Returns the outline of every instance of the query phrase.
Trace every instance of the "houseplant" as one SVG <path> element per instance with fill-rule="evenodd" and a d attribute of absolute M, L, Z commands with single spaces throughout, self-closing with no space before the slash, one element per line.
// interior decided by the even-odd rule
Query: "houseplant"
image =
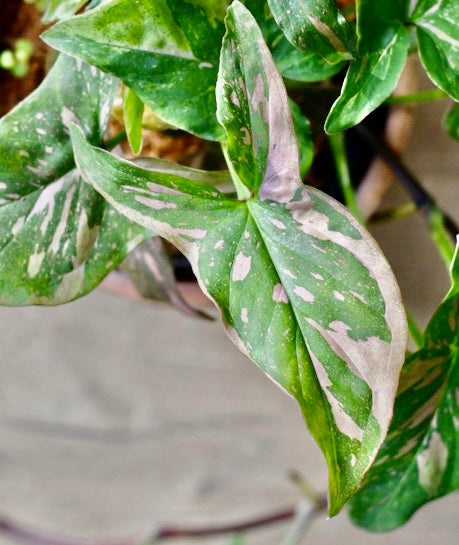
<path fill-rule="evenodd" d="M 459 275 L 441 213 L 430 199 L 423 203 L 446 260 L 451 261 L 453 286 L 402 371 L 392 424 L 392 407 L 406 348 L 405 319 L 394 278 L 374 241 L 343 207 L 323 193 L 301 185 L 297 149 L 286 92 L 265 40 L 295 95 L 293 81 L 327 81 L 351 62 L 342 90 L 326 120 L 342 181 L 347 182 L 341 131 L 357 123 L 391 94 L 409 48 L 409 28 L 416 26 L 421 57 L 432 79 L 457 101 L 457 42 L 453 2 L 420 1 L 409 15 L 407 2 L 386 2 L 383 7 L 364 1 L 357 3 L 357 27 L 341 15 L 333 2 L 269 2 L 269 7 L 260 2 L 211 2 L 113 0 L 88 4 L 88 13 L 59 22 L 43 38 L 62 52 L 41 88 L 2 121 L 0 129 L 2 255 L 0 266 L 3 304 L 59 304 L 88 293 L 141 242 L 159 234 L 186 254 L 203 289 L 218 305 L 230 336 L 240 348 L 298 401 L 311 431 L 324 452 L 330 471 L 329 514 L 336 514 L 349 500 L 354 521 L 376 531 L 399 526 L 422 504 L 457 487 L 457 465 L 454 459 L 454 406 L 450 396 L 457 380 L 457 304 Z M 120 83 L 107 72 L 121 78 L 128 89 L 125 94 L 126 129 L 133 149 L 138 150 L 143 102 L 164 122 L 221 143 L 230 172 L 209 173 L 150 159 L 136 165 L 91 145 L 110 147 L 103 139 L 111 103 Z M 307 124 L 296 107 L 291 105 L 301 143 L 301 168 L 306 172 L 313 155 Z M 68 14 L 85 2 L 49 2 L 47 18 Z M 158 257 L 152 249 L 140 253 L 140 270 L 148 264 L 154 280 Z M 305 85 L 302 97 L 319 90 L 325 96 L 328 84 Z M 351 186 L 344 184 L 348 206 L 358 215 Z M 457 107 L 448 115 L 448 127 L 454 132 Z M 234 186 L 227 195 L 218 188 L 232 182 Z M 392 494 L 394 482 L 403 482 Z"/>

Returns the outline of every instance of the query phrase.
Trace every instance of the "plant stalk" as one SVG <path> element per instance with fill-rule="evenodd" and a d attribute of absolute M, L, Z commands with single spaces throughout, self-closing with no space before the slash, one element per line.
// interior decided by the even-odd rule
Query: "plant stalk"
<path fill-rule="evenodd" d="M 424 341 L 423 334 L 421 330 L 415 321 L 411 313 L 405 308 L 407 318 L 408 326 L 409 333 L 412 339 L 415 344 L 417 349 L 420 349 L 423 345 Z"/>
<path fill-rule="evenodd" d="M 417 208 L 423 210 L 426 216 L 431 236 L 436 244 L 440 254 L 447 265 L 448 270 L 454 251 L 453 241 L 459 232 L 459 227 L 453 219 L 447 214 L 440 210 L 432 196 L 425 190 L 414 175 L 401 160 L 397 153 L 386 143 L 380 139 L 364 126 L 359 125 L 354 128 L 373 148 L 378 155 L 387 163 L 409 194 L 414 202 Z"/>
<path fill-rule="evenodd" d="M 364 224 L 364 220 L 359 210 L 354 191 L 352 186 L 345 146 L 344 133 L 336 133 L 338 134 L 329 135 L 329 141 L 330 147 L 334 160 L 340 186 L 344 197 L 345 203 L 352 213 L 360 223 Z"/>
<path fill-rule="evenodd" d="M 410 202 L 395 208 L 374 213 L 370 218 L 369 221 L 371 224 L 388 222 L 396 219 L 400 219 L 409 216 L 413 214 L 417 211 L 417 206 L 412 202 Z"/>
<path fill-rule="evenodd" d="M 104 143 L 104 148 L 107 150 L 111 150 L 126 139 L 127 138 L 127 134 L 125 130 L 121 131 L 110 138 Z"/>
<path fill-rule="evenodd" d="M 422 91 L 415 93 L 404 95 L 391 96 L 383 103 L 386 105 L 394 105 L 412 103 L 419 103 L 443 99 L 449 96 L 443 91 L 439 89 L 433 89 L 435 90 Z"/>
<path fill-rule="evenodd" d="M 258 528 L 292 519 L 296 513 L 295 508 L 292 507 L 255 518 L 241 522 L 219 525 L 213 525 L 198 527 L 172 526 L 164 527 L 156 532 L 149 543 L 154 544 L 167 539 L 182 538 L 199 538 L 237 533 Z"/>

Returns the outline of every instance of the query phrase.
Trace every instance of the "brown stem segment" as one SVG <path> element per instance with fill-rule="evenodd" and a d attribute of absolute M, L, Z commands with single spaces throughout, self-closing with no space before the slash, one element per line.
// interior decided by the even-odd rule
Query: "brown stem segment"
<path fill-rule="evenodd" d="M 416 206 L 427 214 L 433 209 L 439 209 L 434 199 L 423 187 L 414 175 L 401 160 L 397 153 L 386 143 L 361 124 L 353 128 L 372 146 L 375 151 L 388 165 L 410 195 Z M 442 211 L 442 214 L 446 228 L 450 234 L 454 239 L 459 232 L 459 227 L 451 217 Z"/>
<path fill-rule="evenodd" d="M 26 528 L 19 524 L 5 517 L 0 515 L 0 533 L 9 537 L 15 540 L 21 541 L 30 545 L 133 545 L 134 541 L 123 540 L 125 541 L 101 542 L 94 544 L 81 540 L 74 540 L 52 536 L 33 530 Z"/>
<path fill-rule="evenodd" d="M 201 538 L 242 532 L 290 520 L 295 516 L 295 507 L 290 507 L 244 521 L 219 525 L 212 525 L 199 527 L 173 526 L 166 526 L 158 530 L 146 543 L 156 543 L 164 540 L 178 538 Z M 19 524 L 5 517 L 0 514 L 0 533 L 29 545 L 135 545 L 136 540 L 127 540 L 108 542 L 98 542 L 92 543 L 87 541 L 56 537 L 26 528 Z M 311 514 L 312 518 L 326 508 L 326 498 L 317 503 Z"/>
<path fill-rule="evenodd" d="M 281 522 L 290 520 L 295 514 L 295 508 L 293 507 L 241 522 L 229 524 L 198 527 L 173 526 L 161 528 L 154 536 L 152 542 L 175 538 L 198 538 L 237 533 L 262 527 Z"/>

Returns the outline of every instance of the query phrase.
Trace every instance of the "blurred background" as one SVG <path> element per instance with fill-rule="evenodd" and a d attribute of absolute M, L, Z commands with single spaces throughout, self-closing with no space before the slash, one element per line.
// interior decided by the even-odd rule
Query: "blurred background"
<path fill-rule="evenodd" d="M 190 319 L 167 307 L 134 302 L 98 290 L 82 300 L 56 308 L 0 308 L 0 513 L 28 527 L 58 536 L 96 541 L 129 538 L 134 544 L 164 524 L 200 524 L 239 521 L 295 505 L 301 493 L 288 477 L 289 470 L 299 470 L 316 490 L 323 493 L 327 487 L 327 472 L 322 456 L 308 434 L 296 405 L 233 346 L 217 321 L 212 323 Z M 372 229 L 396 273 L 407 306 L 423 326 L 448 289 L 448 275 L 427 230 L 421 213 Z M 419 105 L 412 138 L 404 159 L 445 210 L 459 222 L 459 145 L 444 135 L 439 122 L 448 101 Z M 388 535 L 374 535 L 353 527 L 344 512 L 331 520 L 319 517 L 305 536 L 304 544 L 385 544 L 389 539 L 398 544 L 454 545 L 458 537 L 457 496 L 451 495 L 422 508 L 405 527 Z M 278 545 L 288 526 L 281 524 L 246 534 L 244 544 Z M 384 206 L 393 206 L 408 199 L 396 184 L 385 198 Z M 228 537 L 197 540 L 212 545 L 228 543 Z M 0 533 L 0 545 L 10 545 L 14 542 Z"/>

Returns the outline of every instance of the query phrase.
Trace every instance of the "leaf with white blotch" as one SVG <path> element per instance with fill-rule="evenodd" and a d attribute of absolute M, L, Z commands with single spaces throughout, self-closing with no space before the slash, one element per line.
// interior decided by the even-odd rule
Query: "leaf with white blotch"
<path fill-rule="evenodd" d="M 209 139 L 220 139 L 223 135 L 215 117 L 216 104 L 215 91 L 221 41 L 224 30 L 223 22 L 219 17 L 221 10 L 210 9 L 209 2 L 180 0 L 112 0 L 89 12 L 59 23 L 43 34 L 43 39 L 54 48 L 81 59 L 120 78 L 162 119 L 172 125 Z"/>
<path fill-rule="evenodd" d="M 163 302 L 168 302 L 185 314 L 191 316 L 209 319 L 207 315 L 199 311 L 192 308 L 183 298 L 177 286 L 172 265 L 164 248 L 163 242 L 158 236 L 147 240 L 134 249 L 120 265 L 120 269 L 127 275 L 139 293 L 145 298 Z"/>
<path fill-rule="evenodd" d="M 361 0 L 357 5 L 358 54 L 355 59 L 351 61 L 340 95 L 332 107 L 325 124 L 325 128 L 328 133 L 334 133 L 342 131 L 358 123 L 383 102 L 391 93 L 395 87 L 406 60 L 409 43 L 409 34 L 404 25 L 407 16 L 408 0 L 385 0 L 379 3 L 372 0 Z"/>
<path fill-rule="evenodd" d="M 443 119 L 443 124 L 448 134 L 453 138 L 459 141 L 459 104 L 455 103 L 457 104 L 453 104 L 446 114 Z"/>
<path fill-rule="evenodd" d="M 306 51 L 297 49 L 286 39 L 282 31 L 276 23 L 266 1 L 254 0 L 246 0 L 244 3 L 255 18 L 263 33 L 264 38 L 272 54 L 278 68 L 284 77 L 294 80 L 309 82 L 321 81 L 329 78 L 336 74 L 345 66 L 346 62 L 340 62 L 332 64 L 319 55 L 308 50 Z"/>
<path fill-rule="evenodd" d="M 68 129 L 69 123 L 78 122 L 91 142 L 99 145 L 107 122 L 111 103 L 118 84 L 114 79 L 83 63 L 61 55 L 40 87 L 0 121 L 0 303 L 6 305 L 45 304 L 59 304 L 83 295 L 95 287 L 145 235 L 146 231 L 119 214 L 92 188 L 82 181 L 75 167 Z"/>
<path fill-rule="evenodd" d="M 50 0 L 46 10 L 42 18 L 43 22 L 49 23 L 74 15 L 78 11 L 86 4 L 87 4 L 88 0 Z"/>
<path fill-rule="evenodd" d="M 352 501 L 350 515 L 355 523 L 373 531 L 387 531 L 402 525 L 425 503 L 459 488 L 459 410 L 457 393 L 459 386 L 459 237 L 452 265 L 453 286 L 435 313 L 426 330 L 424 346 L 409 357 L 402 371 L 394 411 L 394 416 L 387 438 L 365 480 L 362 488 Z"/>
<path fill-rule="evenodd" d="M 330 471 L 330 513 L 335 515 L 356 490 L 384 438 L 389 425 L 398 378 L 406 347 L 406 323 L 398 289 L 389 266 L 374 241 L 342 205 L 315 189 L 304 186 L 299 178 L 298 153 L 285 88 L 255 21 L 245 7 L 237 1 L 229 8 L 217 90 L 219 117 L 228 134 L 230 165 L 240 199 L 232 201 L 213 188 L 181 177 L 143 170 L 106 152 L 89 146 L 78 129 L 72 128 L 76 159 L 86 180 L 105 196 L 120 212 L 174 243 L 188 258 L 202 288 L 219 307 L 229 336 L 261 369 L 298 401 L 309 427 L 326 456 Z"/>
<path fill-rule="evenodd" d="M 455 0 L 419 0 L 411 20 L 417 25 L 418 48 L 421 60 L 429 76 L 435 84 L 459 102 L 459 2 Z"/>
<path fill-rule="evenodd" d="M 347 22 L 338 9 L 335 0 L 286 0 L 268 0 L 268 4 L 277 23 L 287 38 L 296 48 L 313 53 L 322 57 L 331 63 L 335 63 L 352 58 L 353 44 L 352 30 Z"/>

